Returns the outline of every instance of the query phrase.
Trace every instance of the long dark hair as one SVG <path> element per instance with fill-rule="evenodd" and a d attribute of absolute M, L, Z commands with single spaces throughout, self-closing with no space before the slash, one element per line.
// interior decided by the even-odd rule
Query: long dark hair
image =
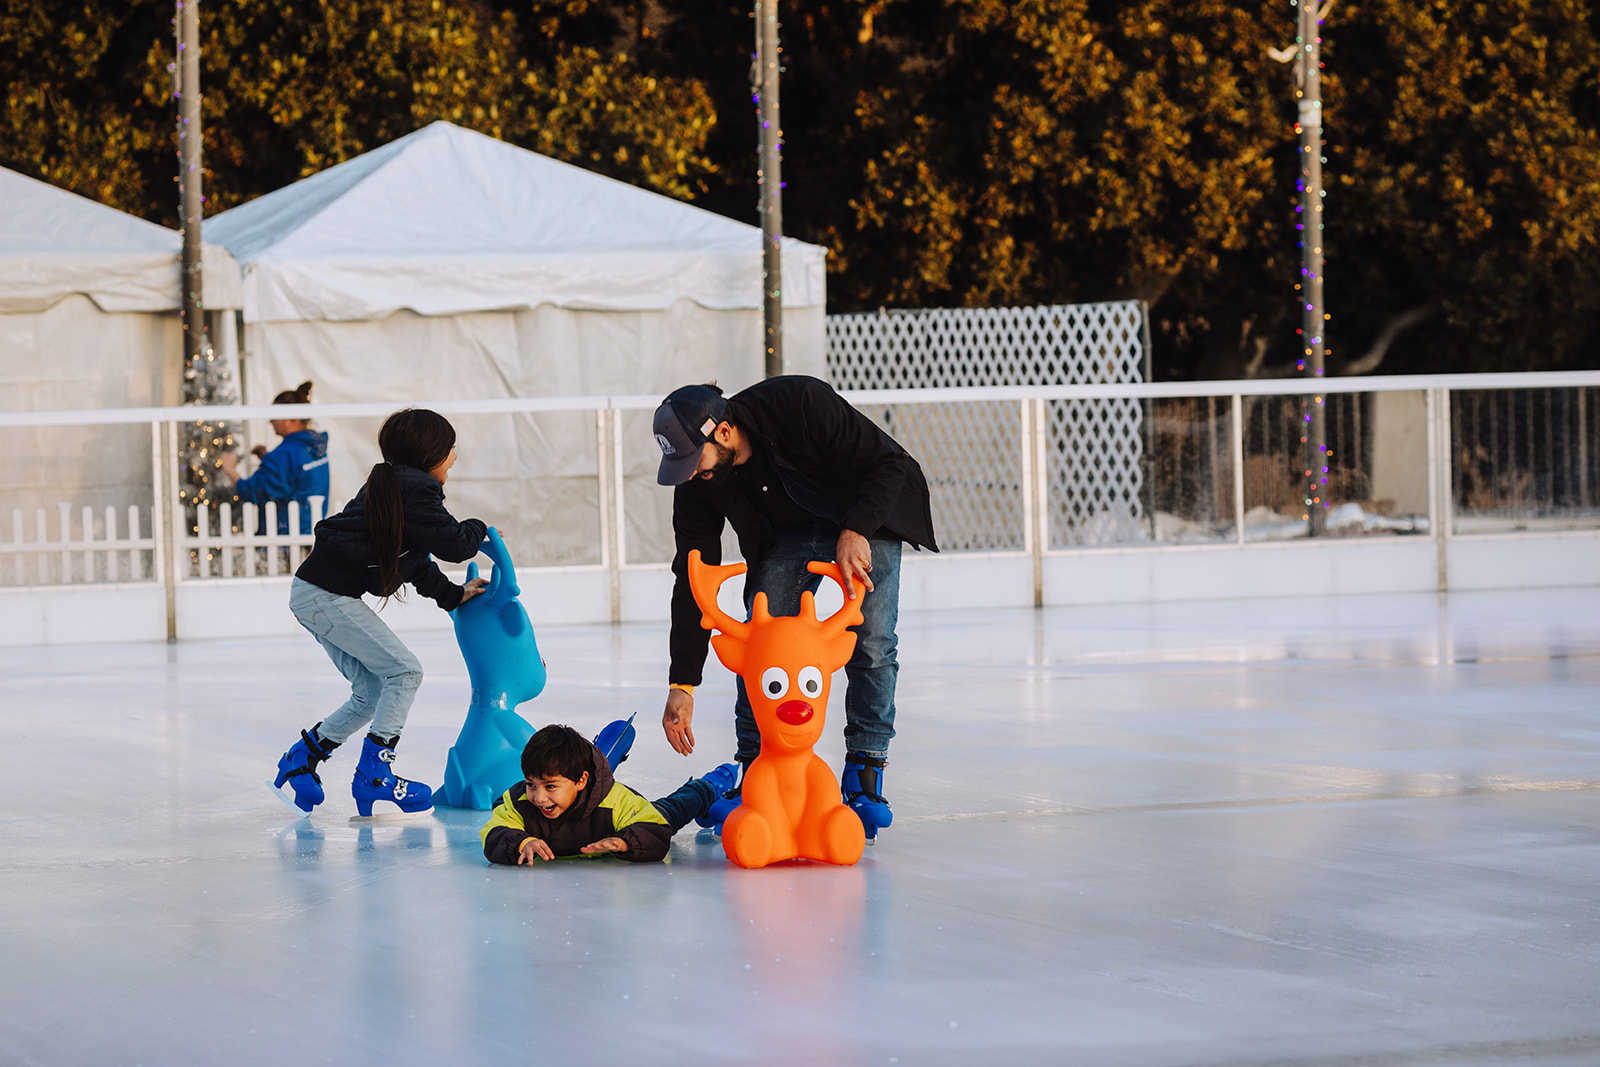
<path fill-rule="evenodd" d="M 379 432 L 378 443 L 384 460 L 371 469 L 365 487 L 365 511 L 382 582 L 382 595 L 388 597 L 400 589 L 399 559 L 404 535 L 404 504 L 399 481 L 394 469 L 399 464 L 426 472 L 434 469 L 448 457 L 456 442 L 455 430 L 444 417 L 428 409 L 406 409 L 388 416 Z"/>

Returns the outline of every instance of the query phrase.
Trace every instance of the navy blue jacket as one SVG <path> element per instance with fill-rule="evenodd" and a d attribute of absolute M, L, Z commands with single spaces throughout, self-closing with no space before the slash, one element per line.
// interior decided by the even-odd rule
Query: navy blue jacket
<path fill-rule="evenodd" d="M 269 501 L 278 502 L 277 533 L 288 534 L 290 530 L 288 503 L 298 502 L 301 510 L 300 531 L 311 532 L 312 516 L 309 497 L 323 496 L 325 509 L 329 490 L 327 434 L 319 431 L 302 430 L 286 435 L 281 443 L 262 457 L 256 473 L 237 482 L 235 488 L 242 503 L 254 504 L 263 508 L 258 519 L 257 534 L 265 532 L 265 504 Z"/>
<path fill-rule="evenodd" d="M 445 577 L 431 556 L 452 562 L 465 562 L 476 556 L 486 536 L 486 524 L 477 519 L 455 520 L 445 508 L 443 486 L 426 472 L 397 463 L 393 469 L 400 483 L 404 510 L 404 527 L 399 564 L 400 578 L 448 612 L 459 606 L 464 588 Z M 382 596 L 382 579 L 365 514 L 365 485 L 342 511 L 316 524 L 314 549 L 296 572 L 296 576 L 340 596 L 360 597 L 364 593 Z"/>

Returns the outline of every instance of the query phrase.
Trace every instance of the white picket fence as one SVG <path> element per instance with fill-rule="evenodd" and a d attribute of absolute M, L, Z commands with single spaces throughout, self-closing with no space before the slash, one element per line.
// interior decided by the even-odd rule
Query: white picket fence
<path fill-rule="evenodd" d="M 186 532 L 180 541 L 180 548 L 189 553 L 191 563 L 190 574 L 181 576 L 203 578 L 288 574 L 294 571 L 309 552 L 314 542 L 313 531 L 301 529 L 301 507 L 292 504 L 287 508 L 288 534 L 278 534 L 278 503 L 269 501 L 263 509 L 248 503 L 242 505 L 242 520 L 234 530 L 232 505 L 224 502 L 214 514 L 205 504 L 197 507 L 197 528 L 207 533 Z M 312 495 L 309 499 L 313 526 L 324 517 L 325 497 Z M 265 512 L 265 526 L 260 525 L 261 510 Z M 264 529 L 266 533 L 256 534 L 256 529 Z"/>
<path fill-rule="evenodd" d="M 0 541 L 0 583 L 21 586 L 110 582 L 145 582 L 159 574 L 154 534 L 140 535 L 144 526 L 138 506 L 128 506 L 124 534 L 119 536 L 117 508 L 106 506 L 98 526 L 93 508 L 82 507 L 75 535 L 71 503 L 58 503 L 54 534 L 50 529 L 48 509 L 36 509 L 33 539 L 28 540 L 23 510 L 13 508 L 10 542 Z"/>
<path fill-rule="evenodd" d="M 13 509 L 9 541 L 0 540 L 0 585 L 39 586 L 160 581 L 164 564 L 153 527 L 143 509 L 133 504 L 126 509 L 125 526 L 119 529 L 118 509 L 107 506 L 99 518 L 92 507 L 82 507 L 75 525 L 72 503 L 58 502 L 53 526 L 48 508 L 36 508 L 31 539 L 22 509 Z M 288 534 L 278 534 L 278 504 L 270 501 L 262 510 L 251 504 L 243 504 L 237 530 L 231 503 L 214 510 L 202 505 L 197 510 L 197 525 L 205 534 L 189 531 L 180 539 L 179 579 L 292 574 L 313 546 L 314 533 L 301 529 L 299 506 L 288 507 Z M 312 526 L 324 517 L 325 498 L 311 496 Z M 181 564 L 182 553 L 189 555 L 187 573 Z M 260 525 L 261 511 L 265 512 L 265 526 Z"/>

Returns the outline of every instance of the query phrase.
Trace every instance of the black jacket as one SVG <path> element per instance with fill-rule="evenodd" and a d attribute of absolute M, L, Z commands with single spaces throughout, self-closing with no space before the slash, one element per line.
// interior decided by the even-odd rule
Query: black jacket
<path fill-rule="evenodd" d="M 455 520 L 445 508 L 443 486 L 425 471 L 397 464 L 393 467 L 401 488 L 405 518 L 399 566 L 400 577 L 445 610 L 453 610 L 460 602 L 464 588 L 446 578 L 433 561 L 432 555 L 451 562 L 471 561 L 486 537 L 486 525 L 478 519 Z M 338 595 L 360 597 L 364 592 L 382 596 L 382 580 L 364 510 L 365 485 L 342 511 L 316 524 L 314 549 L 297 570 L 296 576 Z"/>
<path fill-rule="evenodd" d="M 768 455 L 790 498 L 820 519 L 872 538 L 893 538 L 937 552 L 926 480 L 918 462 L 872 421 L 849 405 L 833 388 L 813 377 L 796 375 L 770 378 L 728 398 L 726 418 Z M 670 682 L 700 684 L 709 639 L 687 580 L 687 554 L 697 548 L 707 564 L 721 563 L 721 535 L 725 522 L 732 525 L 745 561 L 754 567 L 776 535 L 732 477 L 708 480 L 693 479 L 675 488 L 673 520 L 676 548 L 672 567 L 675 577 L 672 605 Z"/>

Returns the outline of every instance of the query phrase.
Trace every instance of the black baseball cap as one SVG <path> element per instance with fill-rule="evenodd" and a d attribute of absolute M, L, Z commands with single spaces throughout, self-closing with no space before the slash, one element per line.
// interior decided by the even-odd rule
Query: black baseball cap
<path fill-rule="evenodd" d="M 690 480 L 699 464 L 704 445 L 717 425 L 723 420 L 726 410 L 726 401 L 717 387 L 706 385 L 683 386 L 669 394 L 655 412 L 653 428 L 656 440 L 664 455 L 658 473 L 658 485 L 675 486 Z"/>

